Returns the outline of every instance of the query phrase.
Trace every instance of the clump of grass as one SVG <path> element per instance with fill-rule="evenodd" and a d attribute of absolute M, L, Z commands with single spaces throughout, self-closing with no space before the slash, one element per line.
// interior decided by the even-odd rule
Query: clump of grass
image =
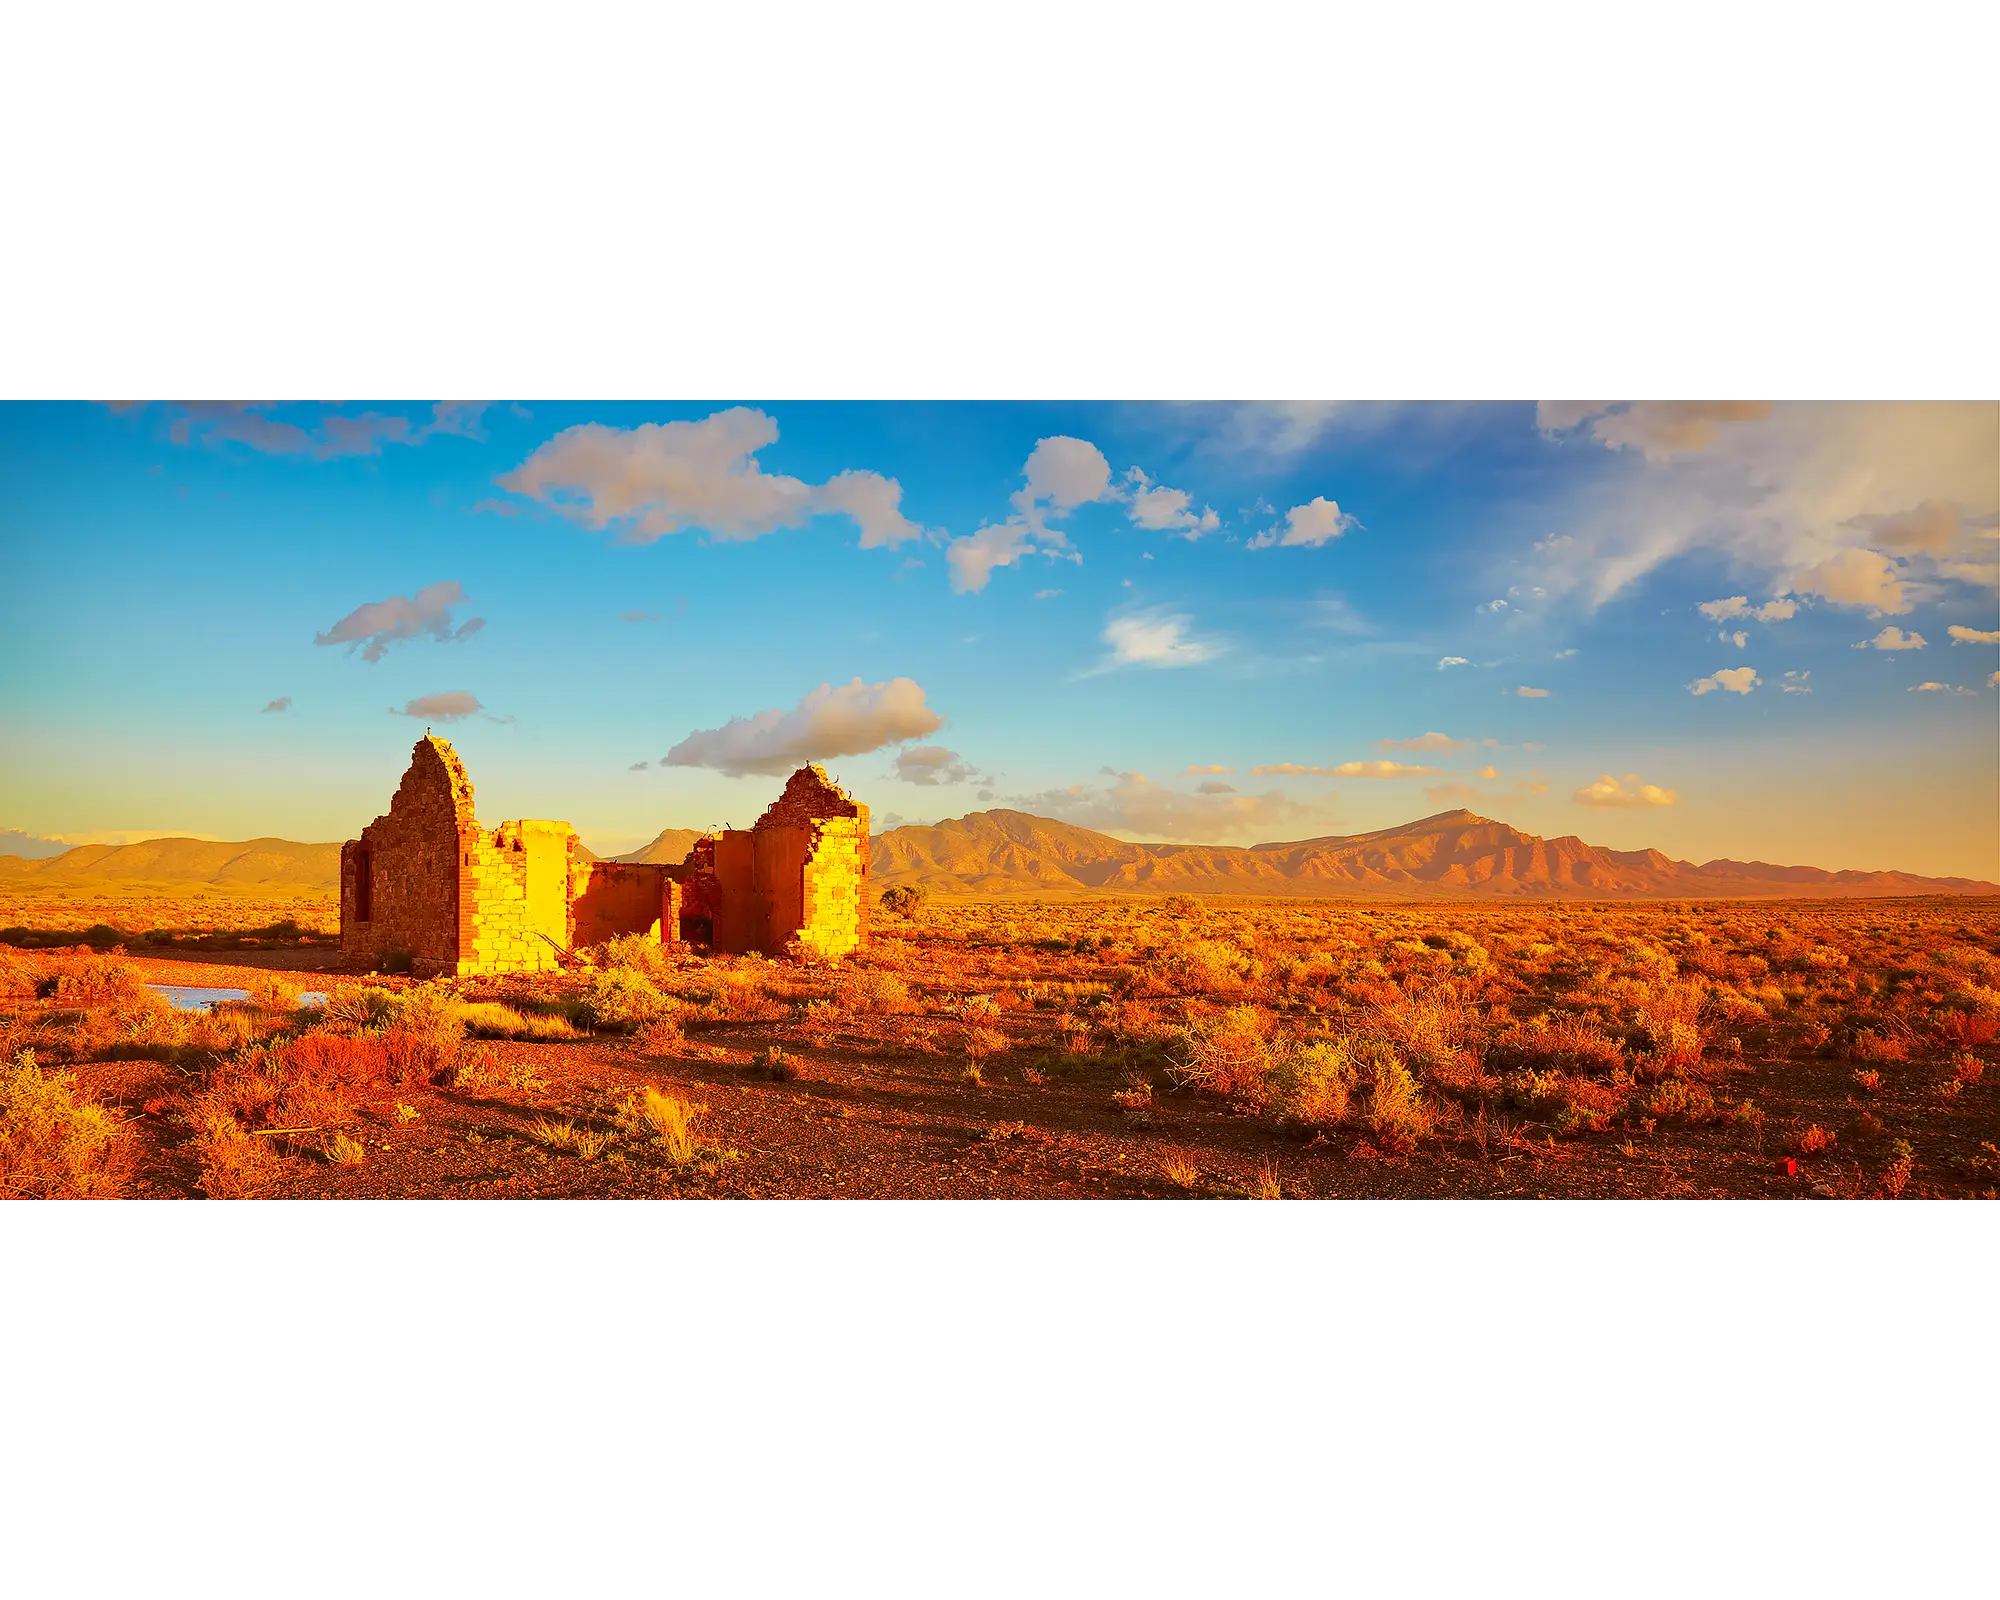
<path fill-rule="evenodd" d="M 322 1153 L 330 1163 L 341 1165 L 359 1165 L 365 1160 L 366 1146 L 346 1133 L 336 1130 L 327 1137 L 322 1146 Z"/>
<path fill-rule="evenodd" d="M 1866 1093 L 1873 1094 L 1879 1091 L 1883 1080 L 1879 1070 L 1871 1069 L 1858 1069 L 1852 1075 L 1853 1080 L 1857 1086 Z"/>
<path fill-rule="evenodd" d="M 1251 1193 L 1254 1198 L 1266 1200 L 1276 1200 L 1284 1198 L 1280 1181 L 1267 1159 L 1260 1166 L 1252 1184 Z"/>
<path fill-rule="evenodd" d="M 135 1160 L 131 1135 L 125 1122 L 77 1084 L 74 1073 L 40 1069 L 32 1050 L 22 1050 L 0 1068 L 0 1196 L 15 1198 L 101 1198 L 123 1192 Z"/>
<path fill-rule="evenodd" d="M 549 1118 L 538 1118 L 528 1126 L 527 1132 L 534 1141 L 550 1149 L 575 1155 L 586 1161 L 597 1160 L 610 1141 L 605 1134 L 567 1119 L 559 1121 Z"/>
<path fill-rule="evenodd" d="M 1424 1099 L 1416 1079 L 1401 1061 L 1390 1059 L 1378 1067 L 1364 1114 L 1365 1125 L 1376 1139 L 1390 1148 L 1409 1149 L 1433 1130 L 1437 1115 Z"/>
<path fill-rule="evenodd" d="M 753 1056 L 747 1068 L 753 1075 L 763 1077 L 775 1082 L 793 1081 L 799 1076 L 797 1059 L 774 1044 L 767 1046 Z"/>
<path fill-rule="evenodd" d="M 646 1085 L 620 1103 L 617 1113 L 617 1125 L 625 1136 L 655 1144 L 674 1166 L 685 1166 L 695 1161 L 703 1149 L 694 1130 L 702 1110 L 684 1099 Z"/>
<path fill-rule="evenodd" d="M 455 1010 L 461 1025 L 474 1037 L 534 1041 L 572 1040 L 578 1037 L 577 1030 L 564 1015 L 556 1014 L 526 1013 L 499 1002 L 461 1003 Z"/>
<path fill-rule="evenodd" d="M 1186 1153 L 1177 1149 L 1162 1153 L 1159 1162 L 1160 1173 L 1166 1180 L 1182 1190 L 1191 1192 L 1199 1186 L 1201 1179 L 1199 1169 Z"/>

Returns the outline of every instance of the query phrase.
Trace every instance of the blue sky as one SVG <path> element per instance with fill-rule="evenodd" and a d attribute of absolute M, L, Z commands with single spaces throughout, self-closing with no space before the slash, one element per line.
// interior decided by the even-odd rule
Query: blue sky
<path fill-rule="evenodd" d="M 0 406 L 5 630 L 0 642 L 0 849 L 157 832 L 342 839 L 379 813 L 427 722 L 459 745 L 484 819 L 566 817 L 599 849 L 627 848 L 663 827 L 748 822 L 799 757 L 818 757 L 888 824 L 1009 805 L 1136 837 L 1244 843 L 1377 828 L 1460 805 L 1537 832 L 1700 859 L 1721 856 L 2000 877 L 1999 407 L 1974 405 L 528 403 L 515 405 Z"/>

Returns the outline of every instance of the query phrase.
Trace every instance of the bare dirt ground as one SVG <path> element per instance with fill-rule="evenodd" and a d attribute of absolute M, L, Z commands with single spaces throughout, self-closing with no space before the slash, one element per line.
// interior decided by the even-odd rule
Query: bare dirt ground
<path fill-rule="evenodd" d="M 2000 916 L 1991 904 L 1666 908 L 1333 908 L 1264 903 L 1237 908 L 955 906 L 884 924 L 868 956 L 828 969 L 623 949 L 564 976 L 437 983 L 337 971 L 326 948 L 148 954 L 37 951 L 8 956 L 46 994 L 9 1001 L 7 1055 L 25 1048 L 120 1120 L 129 1167 L 112 1192 L 157 1198 L 229 1193 L 291 1198 L 746 1197 L 957 1198 L 1818 1198 L 1991 1196 L 2000 1177 Z M 285 1054 L 328 1034 L 349 1053 L 391 1048 L 425 1006 L 444 1019 L 443 1067 L 324 1085 Z M 265 1004 L 199 1024 L 117 996 L 134 982 L 251 988 Z M 637 1117 L 647 1090 L 677 1105 L 691 1133 L 677 1144 Z M 337 1017 L 292 1012 L 271 982 L 334 993 Z M 559 1038 L 481 1036 L 488 1010 L 519 1034 L 532 1022 Z M 244 1099 L 245 1059 L 280 1087 Z M 269 1151 L 244 1173 L 230 1174 L 228 1150 Z"/>

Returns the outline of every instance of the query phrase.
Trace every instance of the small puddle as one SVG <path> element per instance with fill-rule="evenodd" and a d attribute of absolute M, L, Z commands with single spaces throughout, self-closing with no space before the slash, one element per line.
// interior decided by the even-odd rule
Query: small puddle
<path fill-rule="evenodd" d="M 163 995 L 175 1009 L 195 1011 L 210 1011 L 218 1004 L 249 1000 L 248 990 L 240 988 L 210 987 L 154 983 L 146 986 Z M 297 1003 L 301 1006 L 316 1006 L 326 1004 L 326 992 L 309 991 L 300 993 Z"/>

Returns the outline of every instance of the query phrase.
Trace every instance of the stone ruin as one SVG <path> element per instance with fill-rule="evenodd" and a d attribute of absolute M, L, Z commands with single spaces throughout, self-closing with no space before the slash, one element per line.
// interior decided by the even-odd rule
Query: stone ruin
<path fill-rule="evenodd" d="M 830 960 L 867 947 L 869 809 L 849 798 L 816 764 L 801 767 L 750 830 L 724 830 L 701 838 L 679 865 L 622 863 L 590 857 L 567 822 L 527 820 L 486 829 L 475 819 L 472 784 L 450 743 L 426 733 L 387 811 L 341 848 L 341 940 L 344 965 L 368 971 L 394 951 L 407 952 L 420 975 L 465 975 L 553 970 L 578 949 L 627 933 L 726 952 Z"/>

